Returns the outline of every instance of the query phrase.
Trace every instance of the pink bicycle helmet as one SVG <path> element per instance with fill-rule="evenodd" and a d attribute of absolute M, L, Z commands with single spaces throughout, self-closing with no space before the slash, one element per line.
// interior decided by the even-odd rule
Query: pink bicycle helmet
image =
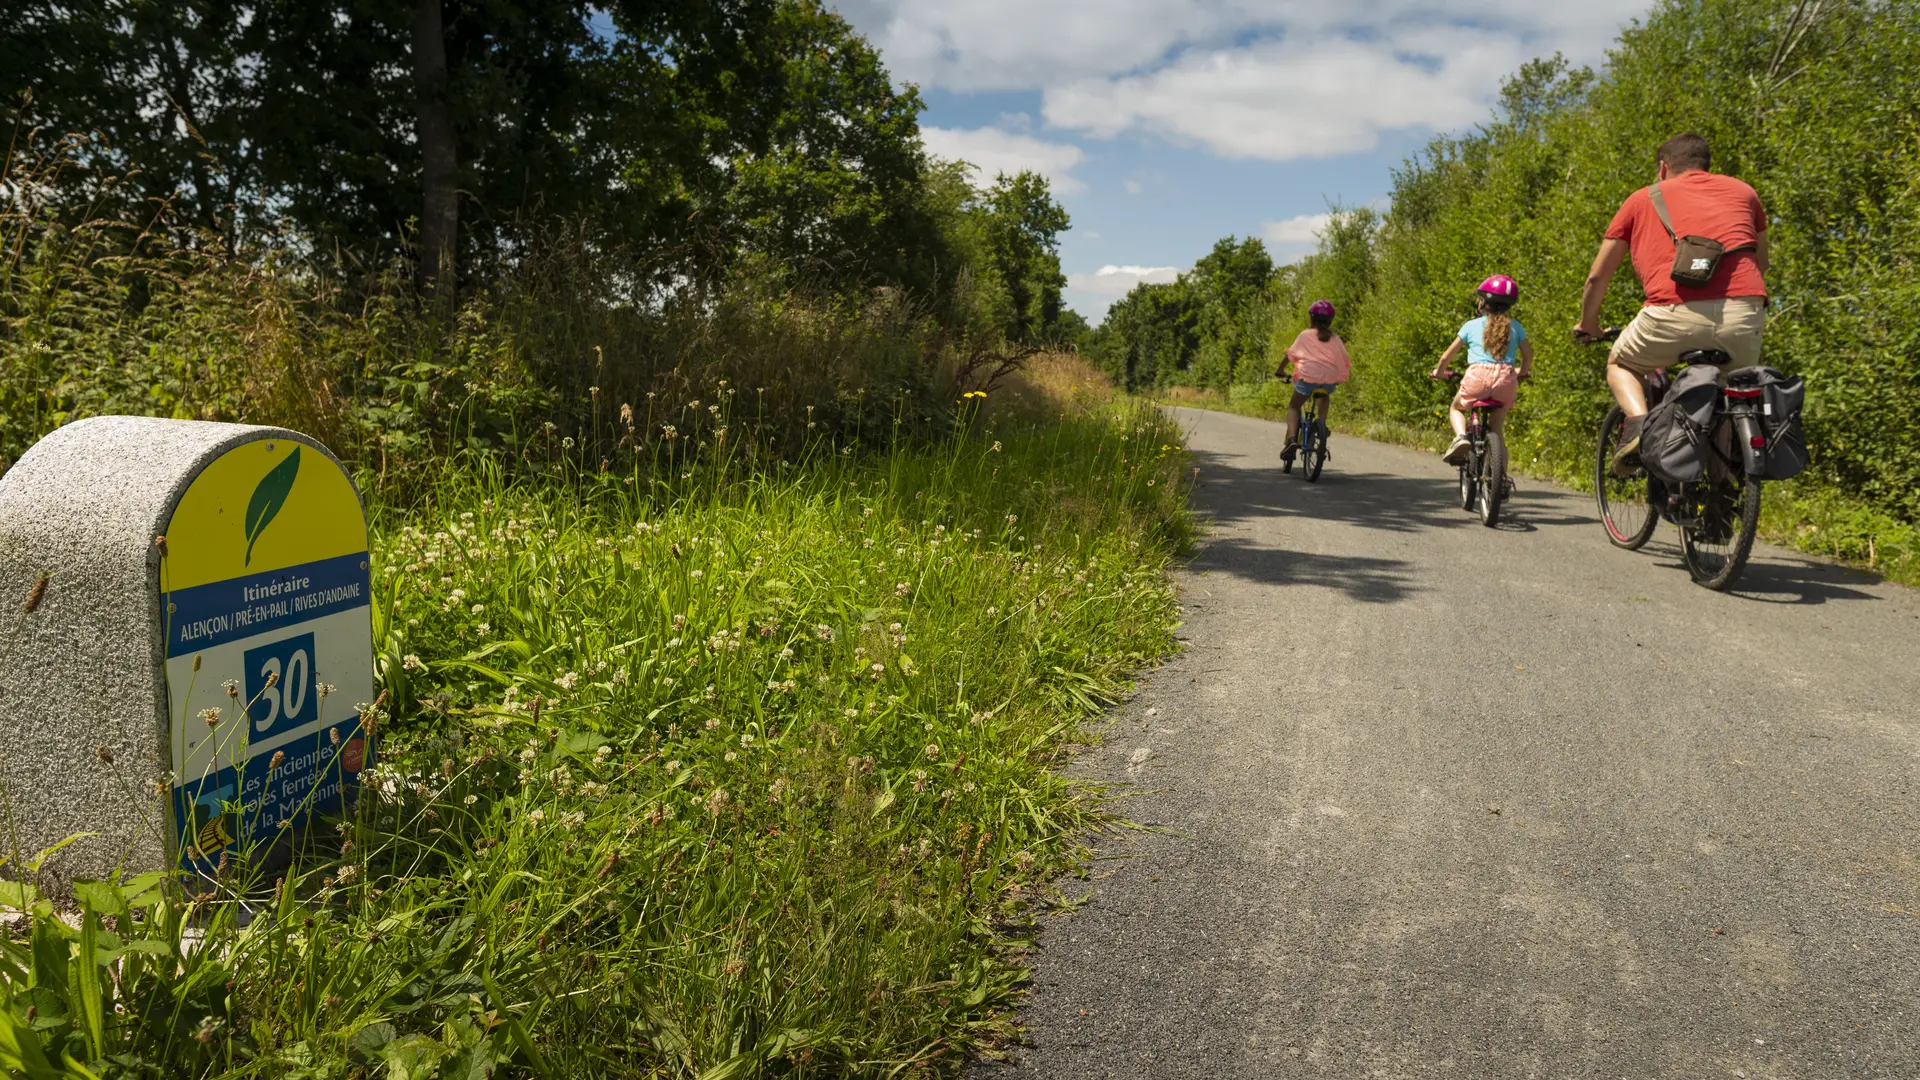
<path fill-rule="evenodd" d="M 1310 305 L 1309 315 L 1313 317 L 1325 317 L 1330 318 L 1335 315 L 1335 306 L 1327 300 L 1317 300 Z"/>
<path fill-rule="evenodd" d="M 1518 284 L 1509 276 L 1502 274 L 1495 274 L 1485 279 L 1478 287 L 1476 291 L 1481 297 L 1509 305 L 1517 301 L 1519 292 Z"/>

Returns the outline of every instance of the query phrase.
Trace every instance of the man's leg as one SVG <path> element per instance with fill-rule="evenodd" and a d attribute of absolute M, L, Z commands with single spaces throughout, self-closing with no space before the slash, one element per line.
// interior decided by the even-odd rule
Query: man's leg
<path fill-rule="evenodd" d="M 1645 386 L 1640 375 L 1616 363 L 1610 357 L 1606 370 L 1606 381 L 1616 401 L 1630 420 L 1636 420 L 1644 417 L 1648 411 Z"/>
<path fill-rule="evenodd" d="M 1649 407 L 1643 380 L 1647 375 L 1672 362 L 1689 346 L 1688 341 L 1699 338 L 1703 330 L 1711 340 L 1712 324 L 1688 312 L 1684 306 L 1643 308 L 1624 330 L 1610 352 L 1606 372 L 1607 385 L 1626 417 L 1610 469 L 1617 476 L 1629 475 L 1637 464 L 1641 430 Z"/>

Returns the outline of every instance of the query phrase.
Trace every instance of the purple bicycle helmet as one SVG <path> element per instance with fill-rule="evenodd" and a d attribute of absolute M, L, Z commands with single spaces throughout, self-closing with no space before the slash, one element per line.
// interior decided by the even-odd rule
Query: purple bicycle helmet
<path fill-rule="evenodd" d="M 1310 305 L 1308 314 L 1312 317 L 1325 317 L 1330 318 L 1335 315 L 1335 306 L 1328 300 L 1317 300 Z"/>
<path fill-rule="evenodd" d="M 1488 300 L 1510 305 L 1518 300 L 1519 288 L 1513 278 L 1503 274 L 1495 274 L 1485 279 L 1478 287 L 1476 291 L 1478 295 Z"/>

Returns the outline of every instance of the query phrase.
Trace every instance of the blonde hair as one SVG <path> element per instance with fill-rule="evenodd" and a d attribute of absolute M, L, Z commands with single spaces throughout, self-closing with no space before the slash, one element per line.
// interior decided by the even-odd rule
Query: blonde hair
<path fill-rule="evenodd" d="M 1481 306 L 1487 320 L 1483 333 L 1483 345 L 1490 359 L 1497 363 L 1505 363 L 1512 333 L 1512 320 L 1506 313 L 1506 306 L 1496 306 L 1483 299 Z"/>

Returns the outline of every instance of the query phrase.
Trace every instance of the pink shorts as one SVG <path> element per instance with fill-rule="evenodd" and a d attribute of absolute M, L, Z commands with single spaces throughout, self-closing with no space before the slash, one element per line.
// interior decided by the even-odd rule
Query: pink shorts
<path fill-rule="evenodd" d="M 1519 381 L 1517 370 L 1513 365 L 1483 363 L 1470 365 L 1462 375 L 1457 394 L 1456 403 L 1462 406 L 1475 399 L 1491 399 L 1499 401 L 1506 406 L 1511 406 L 1515 401 Z"/>

